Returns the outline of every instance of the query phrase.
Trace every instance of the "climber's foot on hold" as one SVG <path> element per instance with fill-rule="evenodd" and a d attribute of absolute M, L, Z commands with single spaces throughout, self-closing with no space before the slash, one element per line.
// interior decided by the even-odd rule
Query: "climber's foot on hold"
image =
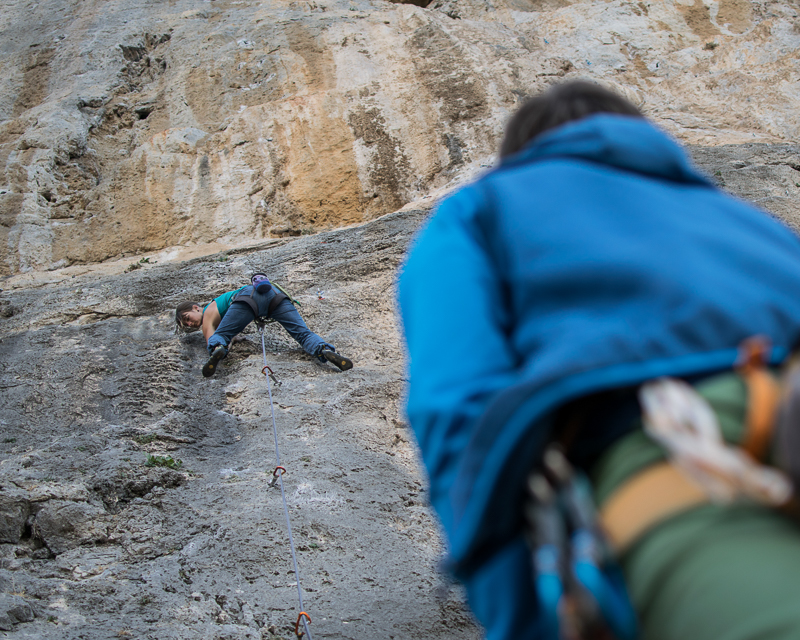
<path fill-rule="evenodd" d="M 350 370 L 353 366 L 353 362 L 348 358 L 328 349 L 324 349 L 319 353 L 324 359 L 333 364 L 342 371 Z"/>
<path fill-rule="evenodd" d="M 223 346 L 219 344 L 213 351 L 210 357 L 203 367 L 202 373 L 205 378 L 213 376 L 216 370 L 218 364 L 227 354 L 227 349 Z"/>

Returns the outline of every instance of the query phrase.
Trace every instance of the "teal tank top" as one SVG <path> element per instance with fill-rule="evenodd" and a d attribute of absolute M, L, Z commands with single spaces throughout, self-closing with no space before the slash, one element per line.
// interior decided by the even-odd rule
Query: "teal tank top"
<path fill-rule="evenodd" d="M 220 317 L 223 317 L 229 308 L 234 297 L 248 285 L 246 285 L 236 290 L 227 292 L 214 299 L 217 306 Z M 205 310 L 209 305 L 203 308 Z"/>

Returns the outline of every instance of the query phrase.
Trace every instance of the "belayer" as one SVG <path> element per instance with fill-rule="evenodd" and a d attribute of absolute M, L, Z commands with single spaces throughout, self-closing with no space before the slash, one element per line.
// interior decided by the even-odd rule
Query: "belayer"
<path fill-rule="evenodd" d="M 507 124 L 497 167 L 444 199 L 415 239 L 399 277 L 399 300 L 409 359 L 407 410 L 430 480 L 430 498 L 446 532 L 449 570 L 466 586 L 469 603 L 490 640 L 601 638 L 664 640 L 771 640 L 800 638 L 800 530 L 792 513 L 794 483 L 800 476 L 800 374 L 791 353 L 800 343 L 800 240 L 779 221 L 720 190 L 691 164 L 684 151 L 626 100 L 588 81 L 556 85 L 525 103 Z M 442 354 L 442 336 L 462 350 Z"/>
<path fill-rule="evenodd" d="M 252 276 L 250 285 L 222 294 L 203 308 L 198 302 L 188 301 L 178 304 L 175 314 L 175 320 L 178 327 L 184 329 L 201 329 L 210 355 L 202 370 L 204 378 L 213 376 L 219 361 L 226 357 L 232 340 L 252 321 L 274 320 L 281 324 L 309 355 L 315 356 L 322 362 L 330 362 L 343 371 L 351 369 L 353 365 L 351 360 L 336 352 L 335 347 L 310 330 L 286 293 L 276 285 L 271 283 L 265 274 L 258 273 Z"/>

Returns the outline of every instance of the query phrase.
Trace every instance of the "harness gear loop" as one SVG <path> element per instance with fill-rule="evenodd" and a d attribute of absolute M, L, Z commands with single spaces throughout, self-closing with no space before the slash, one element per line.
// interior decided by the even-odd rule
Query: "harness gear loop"
<path fill-rule="evenodd" d="M 258 303 L 254 298 L 252 294 L 248 294 L 241 292 L 233 298 L 232 303 L 238 302 L 245 304 L 254 315 L 254 320 L 258 323 L 268 323 L 272 321 L 271 315 L 283 300 L 288 298 L 293 301 L 291 297 L 284 293 L 280 287 L 276 287 L 278 288 L 268 306 L 266 316 L 262 316 L 260 312 Z"/>
<path fill-rule="evenodd" d="M 527 484 L 528 498 L 523 512 L 527 522 L 526 535 L 532 551 L 532 560 L 535 571 L 534 583 L 542 617 L 542 637 L 553 639 L 564 637 L 612 637 L 618 640 L 634 640 L 637 636 L 637 623 L 635 614 L 605 539 L 598 528 L 598 520 L 588 479 L 573 468 L 561 450 L 551 445 L 545 450 L 541 466 L 530 473 Z"/>
<path fill-rule="evenodd" d="M 670 461 L 652 464 L 627 479 L 608 497 L 600 508 L 601 520 L 613 546 L 620 554 L 632 546 L 645 532 L 660 522 L 696 506 L 710 502 L 727 503 L 741 496 L 775 507 L 785 506 L 792 496 L 792 484 L 782 471 L 762 464 L 740 447 L 728 444 L 723 438 L 718 419 L 708 401 L 684 381 L 664 378 L 643 384 L 639 390 L 645 432 L 659 444 L 669 456 Z M 775 384 L 765 367 L 758 365 L 759 352 L 748 351 L 749 355 L 739 371 L 743 378 L 750 373 L 745 369 L 752 368 L 756 375 L 767 376 L 756 383 Z M 750 402 L 762 401 L 751 396 Z"/>
<path fill-rule="evenodd" d="M 767 365 L 771 345 L 769 339 L 763 336 L 754 336 L 742 342 L 740 346 L 740 353 L 736 368 L 746 384 L 748 393 L 748 403 L 745 434 L 741 445 L 754 459 L 763 461 L 767 456 L 774 425 L 777 407 L 780 399 L 780 392 L 778 384 L 768 370 Z"/>
<path fill-rule="evenodd" d="M 269 485 L 270 487 L 274 487 L 278 480 L 283 474 L 287 472 L 283 466 L 277 466 L 273 473 L 273 478 Z M 281 473 L 278 473 L 280 469 Z"/>
<path fill-rule="evenodd" d="M 301 611 L 298 615 L 297 620 L 295 624 L 295 634 L 298 639 L 303 637 L 304 633 L 298 629 L 302 619 L 303 624 L 308 632 L 306 620 L 303 620 L 304 616 L 310 624 L 311 618 L 305 611 Z"/>

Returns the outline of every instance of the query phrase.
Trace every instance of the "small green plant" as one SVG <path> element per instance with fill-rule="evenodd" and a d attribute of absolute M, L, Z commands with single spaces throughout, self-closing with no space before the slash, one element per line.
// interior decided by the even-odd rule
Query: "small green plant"
<path fill-rule="evenodd" d="M 47 618 L 47 622 L 52 623 L 57 623 L 58 619 L 56 616 L 52 615 L 48 615 Z"/>
<path fill-rule="evenodd" d="M 142 264 L 155 264 L 158 262 L 154 260 L 152 262 L 149 257 L 144 257 L 140 259 L 139 263 Z"/>
<path fill-rule="evenodd" d="M 713 42 L 707 42 L 704 46 L 704 50 L 713 50 L 719 46 L 720 45 L 716 42 L 711 41 Z"/>
<path fill-rule="evenodd" d="M 125 269 L 125 273 L 129 273 L 135 270 L 142 268 L 140 263 L 133 263 Z"/>
<path fill-rule="evenodd" d="M 4 438 L 3 442 L 7 444 L 16 443 L 16 438 L 12 437 L 6 437 L 8 438 Z"/>
<path fill-rule="evenodd" d="M 133 437 L 134 441 L 139 444 L 147 444 L 153 442 L 157 438 L 156 434 L 144 434 L 142 435 L 137 435 Z"/>
<path fill-rule="evenodd" d="M 176 470 L 180 469 L 183 463 L 180 459 L 174 459 L 170 456 L 163 456 L 146 454 L 146 459 L 145 466 L 150 467 L 164 467 Z"/>
<path fill-rule="evenodd" d="M 87 447 L 83 445 L 78 445 L 80 446 L 75 447 L 77 451 L 79 451 L 83 452 L 87 450 Z"/>
<path fill-rule="evenodd" d="M 311 457 L 309 456 L 304 456 L 300 458 L 301 461 L 306 462 L 311 462 Z"/>
<path fill-rule="evenodd" d="M 226 255 L 222 255 L 216 259 L 216 261 L 221 262 L 225 262 L 229 260 L 229 257 Z"/>

